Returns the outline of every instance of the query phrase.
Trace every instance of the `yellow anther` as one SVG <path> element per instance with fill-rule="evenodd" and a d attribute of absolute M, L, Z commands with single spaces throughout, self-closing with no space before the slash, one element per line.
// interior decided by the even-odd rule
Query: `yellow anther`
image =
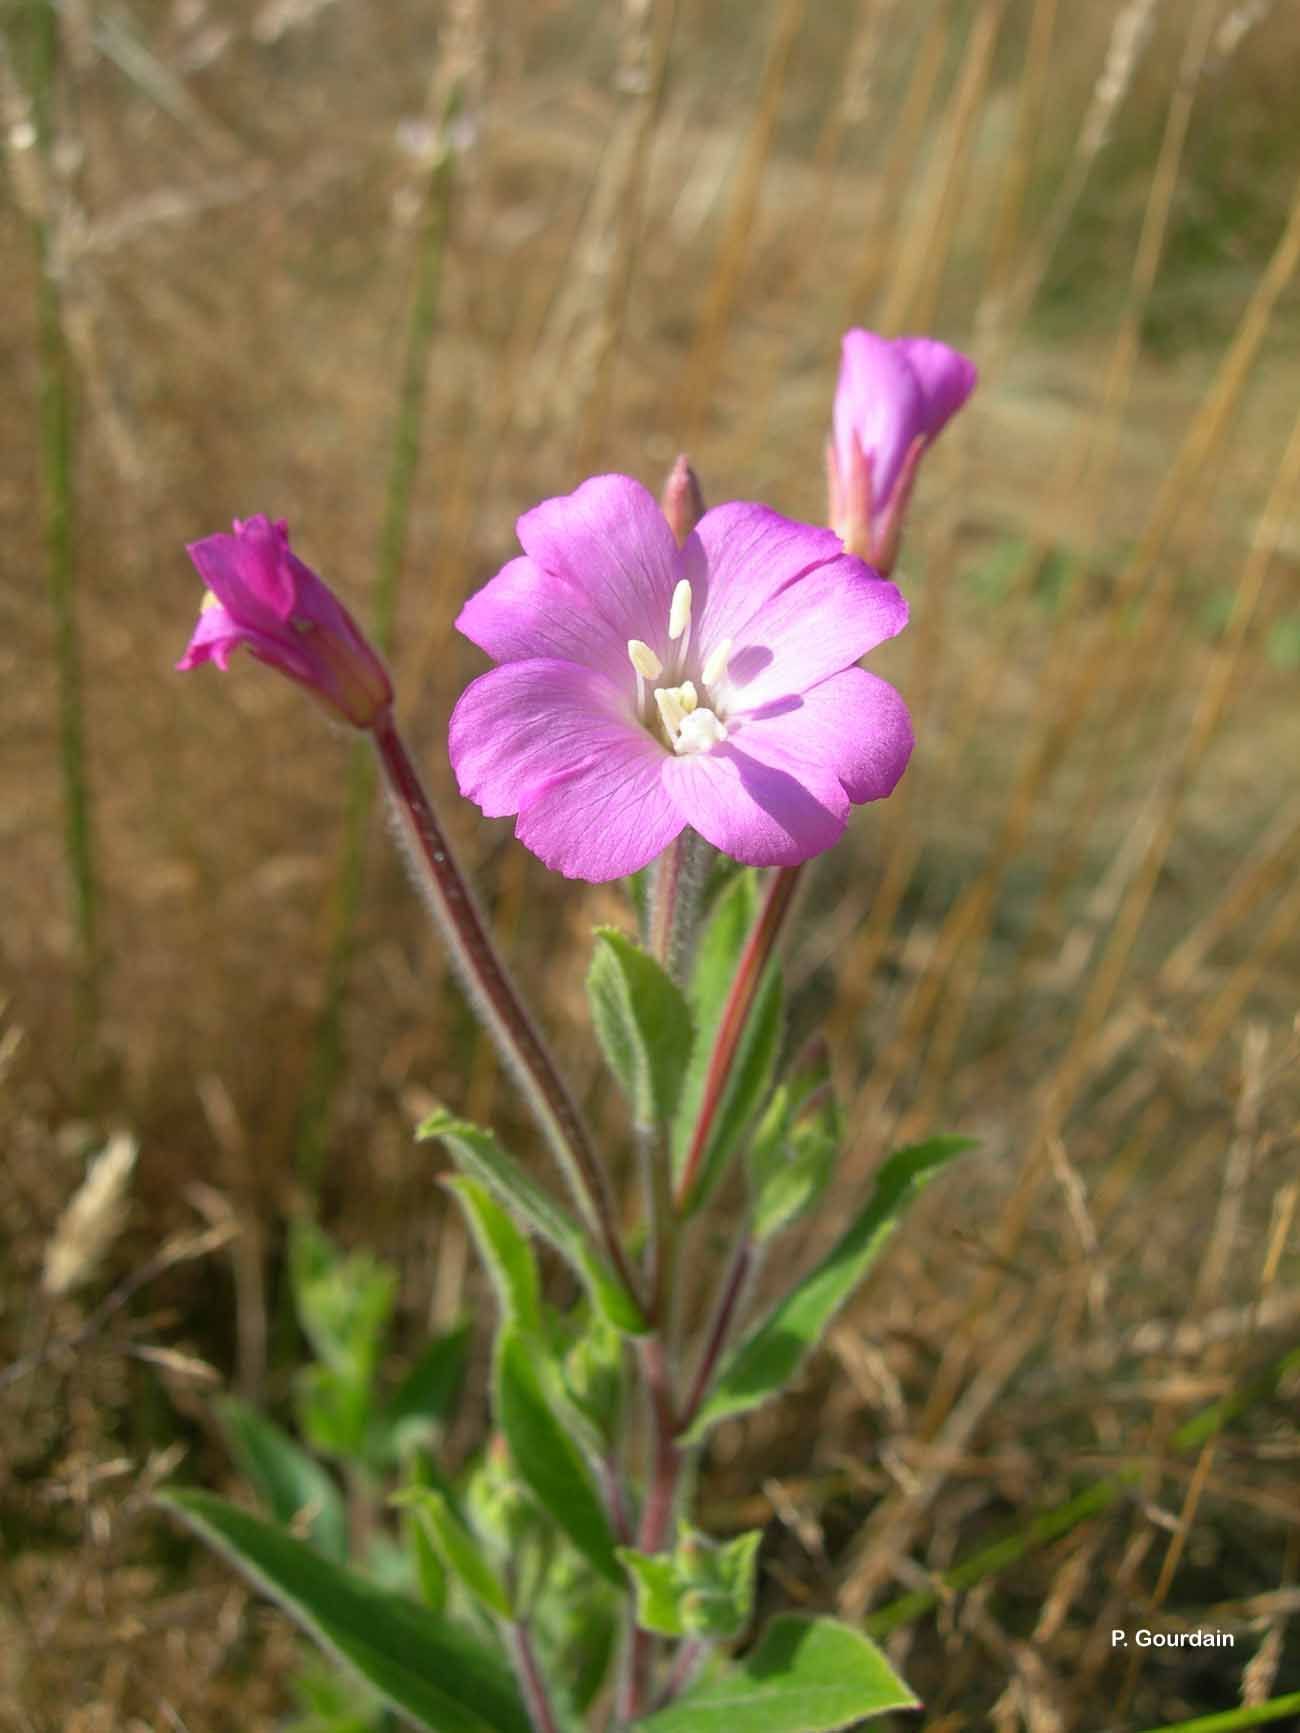
<path fill-rule="evenodd" d="M 702 681 L 706 687 L 711 686 L 726 678 L 729 658 L 733 644 L 732 638 L 726 638 L 719 643 L 710 654 L 705 663 L 702 672 Z"/>
<path fill-rule="evenodd" d="M 650 646 L 641 640 L 634 639 L 627 642 L 628 655 L 634 669 L 639 675 L 651 680 L 658 678 L 662 672 L 662 663 Z"/>
<path fill-rule="evenodd" d="M 200 606 L 200 612 L 205 613 L 222 605 L 218 597 L 210 590 L 205 590 Z"/>
<path fill-rule="evenodd" d="M 689 579 L 682 579 L 676 584 L 672 599 L 669 622 L 669 639 L 675 642 L 688 632 L 691 624 L 692 596 L 692 587 Z"/>

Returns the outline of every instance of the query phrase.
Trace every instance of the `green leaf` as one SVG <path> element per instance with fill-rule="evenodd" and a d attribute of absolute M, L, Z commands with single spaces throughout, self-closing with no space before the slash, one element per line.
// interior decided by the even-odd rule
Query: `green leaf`
<path fill-rule="evenodd" d="M 824 1192 L 834 1170 L 841 1134 L 840 1116 L 833 1094 L 828 1053 L 822 1040 L 812 1041 L 793 1065 L 789 1078 L 775 1091 L 750 1144 L 747 1156 L 751 1194 L 752 1229 L 755 1239 L 762 1243 L 803 1215 Z"/>
<path fill-rule="evenodd" d="M 587 992 L 593 1025 L 603 1053 L 631 1105 L 636 1125 L 645 1131 L 669 1123 L 677 1106 L 692 1049 L 692 1021 L 687 999 L 656 960 L 614 927 L 596 928 L 596 947 L 587 979 Z"/>
<path fill-rule="evenodd" d="M 217 1411 L 232 1453 L 240 1468 L 277 1521 L 305 1535 L 325 1555 L 341 1562 L 347 1554 L 347 1518 L 342 1494 L 328 1471 L 283 1431 L 248 1404 L 232 1396 L 217 1400 Z"/>
<path fill-rule="evenodd" d="M 327 1365 L 308 1365 L 296 1374 L 294 1384 L 296 1418 L 300 1431 L 314 1450 L 340 1458 L 364 1458 L 367 1438 L 372 1424 L 371 1393 L 368 1382 L 359 1385 L 349 1373 L 338 1371 Z"/>
<path fill-rule="evenodd" d="M 499 1337 L 495 1359 L 494 1404 L 497 1419 L 508 1444 L 514 1468 L 552 1520 L 603 1575 L 616 1584 L 624 1582 L 607 1514 L 580 1450 L 550 1409 L 534 1364 L 534 1352 L 518 1334 L 506 1328 Z"/>
<path fill-rule="evenodd" d="M 649 1555 L 632 1548 L 619 1548 L 618 1557 L 632 1578 L 636 1595 L 636 1617 L 638 1626 L 644 1630 L 671 1637 L 680 1637 L 684 1630 L 679 1610 L 679 1586 L 677 1572 L 671 1555 Z"/>
<path fill-rule="evenodd" d="M 439 1109 L 421 1124 L 416 1135 L 421 1139 L 440 1139 L 463 1172 L 486 1185 L 496 1198 L 565 1257 L 586 1285 L 593 1302 L 618 1330 L 632 1334 L 643 1334 L 649 1326 L 640 1309 L 589 1242 L 582 1228 L 500 1145 L 490 1132 Z"/>
<path fill-rule="evenodd" d="M 724 1362 L 717 1384 L 700 1409 L 685 1441 L 696 1442 L 720 1419 L 753 1409 L 781 1389 L 790 1379 L 836 1313 L 864 1277 L 916 1190 L 940 1167 L 974 1144 L 976 1140 L 947 1134 L 895 1152 L 880 1169 L 871 1199 L 825 1258 Z"/>
<path fill-rule="evenodd" d="M 344 1256 L 315 1224 L 304 1218 L 292 1223 L 289 1245 L 290 1278 L 299 1321 L 319 1360 L 358 1387 L 367 1384 L 373 1375 L 396 1296 L 397 1273 L 362 1251 Z"/>
<path fill-rule="evenodd" d="M 413 1445 L 428 1442 L 453 1411 L 462 1388 L 470 1344 L 471 1327 L 467 1319 L 429 1341 L 383 1408 L 378 1421 L 381 1437 L 380 1448 L 388 1461 L 395 1461 Z"/>
<path fill-rule="evenodd" d="M 159 1498 L 279 1604 L 321 1645 L 355 1670 L 391 1707 L 433 1733 L 531 1733 L 529 1718 L 501 1656 L 458 1626 L 406 1597 L 382 1590 L 259 1518 L 212 1495 L 198 1491 L 168 1491 Z"/>
<path fill-rule="evenodd" d="M 685 1524 L 673 1554 L 648 1555 L 631 1548 L 620 1548 L 618 1556 L 633 1579 L 637 1604 L 637 1622 L 643 1629 L 667 1636 L 701 1636 L 716 1640 L 735 1638 L 746 1628 L 753 1610 L 758 1549 L 762 1539 L 762 1530 L 749 1531 L 721 1545 Z"/>
<path fill-rule="evenodd" d="M 725 887 L 702 937 L 691 980 L 690 997 L 696 1032 L 696 1041 L 673 1128 L 673 1148 L 678 1171 L 688 1149 L 701 1103 L 708 1067 L 717 1032 L 743 949 L 759 908 L 757 881 L 753 871 L 744 871 Z M 782 989 L 779 969 L 770 964 L 759 986 L 737 1049 L 690 1198 L 685 1201 L 688 1214 L 696 1210 L 709 1196 L 768 1092 L 780 1047 L 782 1019 Z"/>
<path fill-rule="evenodd" d="M 645 1733 L 796 1733 L 826 1733 L 893 1710 L 919 1707 L 918 1701 L 874 1645 L 849 1627 L 832 1620 L 784 1615 L 771 1620 L 760 1643 L 738 1669 L 687 1691 L 673 1705 L 634 1724 Z"/>
<path fill-rule="evenodd" d="M 491 1277 L 497 1295 L 502 1321 L 535 1338 L 543 1334 L 539 1275 L 530 1242 L 482 1184 L 464 1177 L 446 1182 L 462 1203 L 481 1257 Z"/>
<path fill-rule="evenodd" d="M 486 1557 L 481 1543 L 460 1520 L 440 1493 L 427 1488 L 410 1488 L 397 1495 L 393 1501 L 411 1510 L 427 1531 L 447 1568 L 484 1607 L 504 1620 L 514 1617 L 508 1590 Z"/>

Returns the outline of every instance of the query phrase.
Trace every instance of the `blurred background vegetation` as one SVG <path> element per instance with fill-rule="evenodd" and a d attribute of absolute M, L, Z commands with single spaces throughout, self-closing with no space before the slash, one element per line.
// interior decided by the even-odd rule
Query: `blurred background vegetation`
<path fill-rule="evenodd" d="M 704 1509 L 721 1527 L 767 1522 L 766 1595 L 868 1620 L 925 1699 L 927 1730 L 1141 1728 L 1300 1691 L 1295 1333 L 1300 1311 L 1296 1168 L 1300 669 L 1300 18 L 1289 0 L 374 0 L 9 0 L 4 16 L 0 487 L 3 833 L 0 1371 L 0 1726 L 47 1730 L 272 1728 L 294 1640 L 215 1564 L 186 1550 L 147 1507 L 161 1477 L 235 1483 L 210 1415 L 221 1386 L 276 1407 L 300 1354 L 281 1299 L 285 1222 L 310 1204 L 344 1244 L 370 1246 L 400 1269 L 401 1351 L 486 1301 L 412 1122 L 434 1098 L 531 1140 L 435 951 L 349 750 L 288 685 L 243 662 L 226 678 L 173 676 L 199 596 L 182 544 L 257 510 L 288 517 L 301 553 L 391 637 L 401 710 L 455 836 L 564 1056 L 608 1126 L 574 964 L 612 895 L 560 881 L 455 796 L 443 745 L 449 706 L 482 661 L 450 628 L 460 601 L 512 554 L 517 513 L 602 468 L 658 482 L 685 447 L 711 500 L 755 497 L 814 522 L 823 512 L 822 448 L 844 326 L 933 332 L 977 357 L 983 385 L 925 467 L 901 564 L 915 623 L 874 665 L 905 691 L 921 742 L 903 789 L 818 867 L 790 951 L 794 983 L 829 1015 L 854 1137 L 840 1177 L 846 1207 L 890 1142 L 931 1127 L 976 1132 L 982 1151 L 935 1189 L 788 1401 L 720 1432 L 705 1472 Z M 62 1214 L 112 1131 L 139 1143 L 122 1202 L 89 1238 Z M 1112 1652 L 1112 1626 L 1232 1630 L 1234 1649 Z M 482 1441 L 481 1373 L 446 1448 L 455 1461 Z"/>

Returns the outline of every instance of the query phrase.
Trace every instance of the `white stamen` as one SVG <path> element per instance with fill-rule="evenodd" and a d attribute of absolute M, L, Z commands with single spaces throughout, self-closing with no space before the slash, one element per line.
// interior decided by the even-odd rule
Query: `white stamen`
<path fill-rule="evenodd" d="M 677 692 L 673 689 L 661 688 L 655 690 L 654 697 L 669 741 L 675 743 L 678 731 L 686 717 L 686 713 L 679 700 Z"/>
<path fill-rule="evenodd" d="M 705 686 L 711 686 L 726 678 L 728 662 L 733 643 L 732 638 L 726 638 L 719 643 L 710 654 L 704 665 L 702 673 L 702 681 Z"/>
<path fill-rule="evenodd" d="M 689 579 L 681 579 L 675 586 L 671 604 L 669 624 L 669 636 L 671 641 L 675 642 L 689 632 L 691 621 L 692 599 L 692 587 Z"/>
<path fill-rule="evenodd" d="M 658 679 L 662 673 L 662 664 L 659 658 L 649 645 L 640 640 L 632 639 L 627 642 L 627 650 L 629 658 L 638 675 L 650 680 Z"/>
<path fill-rule="evenodd" d="M 684 718 L 673 740 L 674 751 L 679 755 L 693 755 L 708 751 L 715 745 L 727 740 L 727 728 L 707 706 L 696 709 Z"/>

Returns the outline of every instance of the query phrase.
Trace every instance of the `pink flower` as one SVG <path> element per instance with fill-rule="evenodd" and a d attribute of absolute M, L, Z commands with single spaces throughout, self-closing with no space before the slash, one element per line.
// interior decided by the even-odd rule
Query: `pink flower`
<path fill-rule="evenodd" d="M 317 575 L 291 552 L 286 524 L 259 515 L 234 523 L 233 535 L 217 534 L 188 545 L 188 553 L 208 589 L 194 633 L 177 668 L 187 671 L 211 659 L 225 672 L 232 652 L 241 646 L 301 684 L 330 712 L 358 728 L 371 728 L 390 708 L 393 695 L 386 669 L 349 614 Z"/>
<path fill-rule="evenodd" d="M 908 610 L 899 590 L 843 550 L 833 533 L 792 522 L 757 504 L 728 504 L 706 513 L 680 547 L 652 495 L 631 478 L 611 474 L 586 481 L 574 494 L 544 502 L 517 523 L 523 551 L 464 606 L 456 626 L 500 664 L 471 683 L 457 704 L 450 725 L 451 760 L 462 792 L 490 817 L 517 814 L 516 835 L 549 866 L 565 875 L 599 882 L 631 873 L 655 858 L 688 825 L 725 853 L 751 865 L 795 865 L 831 846 L 843 832 L 851 805 L 886 797 L 901 777 L 913 744 L 907 710 L 892 687 L 853 664 L 904 627 Z"/>
<path fill-rule="evenodd" d="M 845 334 L 833 415 L 833 436 L 827 448 L 830 521 L 846 550 L 870 561 L 888 575 L 896 560 L 904 516 L 921 457 L 973 391 L 978 373 L 967 357 L 928 337 L 889 339 L 856 327 Z"/>

